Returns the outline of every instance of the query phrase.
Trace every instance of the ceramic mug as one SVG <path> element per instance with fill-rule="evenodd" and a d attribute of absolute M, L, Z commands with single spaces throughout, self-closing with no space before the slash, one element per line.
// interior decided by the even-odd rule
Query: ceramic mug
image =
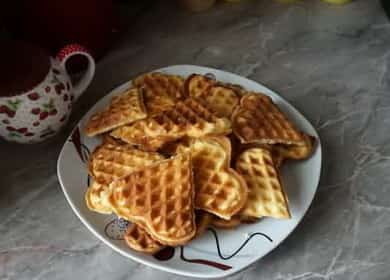
<path fill-rule="evenodd" d="M 50 58 L 50 64 L 49 71 L 41 82 L 33 88 L 10 96 L 0 96 L 0 136 L 9 141 L 21 143 L 34 143 L 42 141 L 57 133 L 67 121 L 72 109 L 72 105 L 88 86 L 93 78 L 95 70 L 95 63 L 93 58 L 84 47 L 74 44 L 63 47 L 55 58 Z M 77 83 L 73 85 L 68 74 L 65 66 L 68 59 L 75 55 L 81 55 L 86 57 L 88 61 L 88 67 L 85 73 Z"/>

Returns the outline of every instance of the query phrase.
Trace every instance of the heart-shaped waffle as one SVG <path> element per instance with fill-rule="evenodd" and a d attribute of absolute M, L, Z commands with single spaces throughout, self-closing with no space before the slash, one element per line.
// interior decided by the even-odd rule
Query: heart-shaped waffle
<path fill-rule="evenodd" d="M 128 226 L 126 233 L 124 237 L 127 245 L 131 248 L 137 251 L 145 253 L 152 254 L 156 253 L 164 248 L 165 246 L 153 239 L 150 235 L 144 228 L 137 224 L 133 223 Z"/>
<path fill-rule="evenodd" d="M 184 244 L 194 237 L 196 232 L 194 208 L 194 191 L 191 158 L 190 153 L 183 153 L 169 159 L 148 166 L 144 168 L 112 182 L 110 185 L 110 201 L 112 208 L 117 215 L 127 220 L 144 225 L 146 230 L 154 239 L 162 244 L 173 246 Z"/>
<path fill-rule="evenodd" d="M 147 150 L 156 150 L 166 143 L 180 138 L 185 136 L 194 137 L 201 137 L 206 135 L 221 134 L 228 134 L 231 130 L 231 122 L 226 118 L 221 118 L 216 116 L 206 107 L 194 99 L 189 98 L 184 101 L 180 101 L 176 103 L 174 108 L 157 115 L 135 123 L 133 125 L 120 127 L 111 133 L 113 137 L 118 138 L 128 143 L 150 148 Z"/>
<path fill-rule="evenodd" d="M 250 93 L 241 98 L 240 105 L 234 112 L 232 117 L 233 131 L 242 143 L 274 144 L 301 145 L 305 145 L 305 140 L 303 134 L 298 130 L 295 127 L 273 102 L 268 96 L 262 94 Z"/>
<path fill-rule="evenodd" d="M 136 170 L 144 167 L 150 164 L 164 159 L 164 157 L 158 153 L 146 152 L 138 150 L 127 144 L 120 144 L 114 140 L 106 137 L 103 143 L 95 149 L 95 150 L 91 155 L 89 162 L 89 174 L 93 177 L 93 181 L 87 190 L 85 197 L 87 205 L 91 210 L 101 213 L 108 214 L 113 211 L 108 203 L 108 186 L 112 181 L 128 174 Z"/>
<path fill-rule="evenodd" d="M 89 136 L 93 136 L 109 131 L 122 125 L 128 124 L 140 119 L 146 118 L 147 114 L 143 102 L 142 96 L 139 90 L 134 88 L 128 90 L 121 94 L 113 97 L 109 106 L 103 110 L 93 115 L 89 120 L 86 125 L 85 129 L 85 133 Z"/>
<path fill-rule="evenodd" d="M 243 178 L 234 170 L 230 168 L 231 150 L 230 142 L 228 138 L 222 136 L 218 137 L 214 137 L 195 139 L 190 139 L 185 143 L 178 146 L 177 151 L 178 153 L 189 150 L 191 152 L 193 164 L 196 196 L 195 203 L 196 208 L 201 209 L 228 220 L 242 209 L 245 204 L 247 197 L 247 186 Z"/>
<path fill-rule="evenodd" d="M 236 169 L 244 178 L 248 186 L 248 199 L 243 210 L 242 210 L 240 214 L 250 217 L 266 217 L 264 216 L 279 218 L 290 218 L 290 214 L 288 206 L 288 202 L 280 180 L 278 171 L 274 165 L 271 152 L 269 150 L 261 148 L 250 148 L 242 153 L 237 159 L 236 164 Z"/>
<path fill-rule="evenodd" d="M 147 73 L 140 76 L 136 78 L 133 82 L 134 86 L 141 90 L 144 96 L 145 103 L 148 114 L 150 116 L 154 115 L 172 108 L 177 100 L 184 98 L 184 80 L 182 77 L 175 75 L 171 75 L 160 73 L 154 72 L 156 73 Z"/>
<path fill-rule="evenodd" d="M 304 140 L 305 144 L 303 145 L 288 145 L 280 144 L 272 145 L 271 149 L 272 149 L 273 158 L 282 162 L 286 159 L 302 160 L 307 158 L 313 153 L 316 140 L 315 137 L 302 133 L 303 135 Z"/>
<path fill-rule="evenodd" d="M 137 251 L 150 254 L 153 254 L 163 249 L 165 246 L 153 239 L 153 237 L 149 234 L 145 228 L 145 225 L 133 223 L 130 224 L 124 237 L 125 241 L 129 247 Z M 200 210 L 196 210 L 196 238 L 202 235 L 210 224 L 215 216 L 206 212 Z"/>
<path fill-rule="evenodd" d="M 203 96 L 206 91 L 211 87 L 217 83 L 216 81 L 209 78 L 205 76 L 198 74 L 191 74 L 186 80 L 184 85 L 185 91 L 187 96 L 195 98 L 199 98 Z"/>

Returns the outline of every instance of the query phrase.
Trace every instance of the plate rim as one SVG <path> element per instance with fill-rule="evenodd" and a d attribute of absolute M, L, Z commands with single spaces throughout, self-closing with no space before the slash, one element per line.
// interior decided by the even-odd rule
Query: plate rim
<path fill-rule="evenodd" d="M 278 240 L 272 248 L 264 254 L 260 254 L 253 259 L 249 261 L 241 267 L 233 268 L 210 275 L 203 273 L 192 272 L 169 267 L 153 263 L 124 251 L 98 233 L 90 223 L 88 219 L 84 217 L 72 201 L 64 185 L 61 174 L 61 160 L 64 156 L 64 150 L 73 133 L 79 126 L 87 114 L 89 114 L 102 99 L 131 85 L 133 78 L 116 86 L 109 91 L 95 102 L 81 118 L 77 122 L 66 139 L 60 151 L 57 161 L 57 175 L 61 188 L 68 203 L 75 214 L 93 235 L 116 252 L 136 262 L 164 271 L 185 276 L 203 278 L 214 278 L 226 277 L 237 273 L 245 269 L 273 251 L 295 230 L 305 216 L 313 201 L 318 189 L 322 172 L 323 159 L 322 158 L 322 147 L 321 140 L 317 131 L 310 121 L 288 101 L 279 94 L 269 88 L 261 83 L 243 76 L 227 71 L 205 66 L 185 64 L 178 64 L 164 67 L 149 71 L 147 72 L 154 72 L 175 71 L 176 69 L 185 68 L 194 69 L 193 72 L 211 72 L 216 71 L 225 74 L 233 75 L 237 78 L 246 80 L 268 90 L 267 94 L 276 96 L 289 106 L 294 115 L 298 115 L 303 118 L 315 133 L 318 142 L 316 147 L 319 159 L 319 172 L 315 182 L 315 189 L 309 203 L 302 211 L 302 215 L 298 219 L 296 223 L 285 237 Z"/>

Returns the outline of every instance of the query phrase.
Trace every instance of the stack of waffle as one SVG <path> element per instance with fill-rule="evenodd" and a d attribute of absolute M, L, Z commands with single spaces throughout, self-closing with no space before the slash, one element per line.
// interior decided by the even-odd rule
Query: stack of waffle
<path fill-rule="evenodd" d="M 102 135 L 102 142 L 90 156 L 89 171 L 93 179 L 85 195 L 86 204 L 90 210 L 105 214 L 114 214 L 130 222 L 124 241 L 134 250 L 152 254 L 167 246 L 183 245 L 202 234 L 207 227 L 234 228 L 243 223 L 257 222 L 262 217 L 291 218 L 287 196 L 280 178 L 280 167 L 286 159 L 300 160 L 308 158 L 314 150 L 315 138 L 298 130 L 294 125 L 269 97 L 260 93 L 248 92 L 241 87 L 216 81 L 198 74 L 193 74 L 187 78 L 159 73 L 148 73 L 135 79 L 132 88 L 113 98 L 110 105 L 91 117 L 85 128 L 87 136 Z"/>

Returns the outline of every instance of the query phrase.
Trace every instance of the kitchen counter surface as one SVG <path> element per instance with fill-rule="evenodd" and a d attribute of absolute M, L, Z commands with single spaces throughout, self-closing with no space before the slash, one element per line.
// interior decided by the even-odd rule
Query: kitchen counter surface
<path fill-rule="evenodd" d="M 222 4 L 202 14 L 193 14 L 177 9 L 169 4 L 154 4 L 135 17 L 126 18 L 130 27 L 123 37 L 97 65 L 96 77 L 88 90 L 75 106 L 71 121 L 61 134 L 48 142 L 31 146 L 0 142 L 0 279 L 143 279 L 181 279 L 182 277 L 152 269 L 120 256 L 102 243 L 87 230 L 73 213 L 60 188 L 56 173 L 56 162 L 60 149 L 72 127 L 91 106 L 111 89 L 141 72 L 175 64 L 194 64 L 210 66 L 237 73 L 263 83 L 280 94 L 300 110 L 313 124 L 319 132 L 323 146 L 323 169 L 320 186 L 310 209 L 300 225 L 278 248 L 247 269 L 231 277 L 232 279 L 303 280 L 390 280 L 390 183 L 390 24 L 378 1 L 358 0 L 347 6 L 333 6 L 317 1 L 304 1 L 289 5 L 271 1 L 252 0 L 236 4 Z"/>

